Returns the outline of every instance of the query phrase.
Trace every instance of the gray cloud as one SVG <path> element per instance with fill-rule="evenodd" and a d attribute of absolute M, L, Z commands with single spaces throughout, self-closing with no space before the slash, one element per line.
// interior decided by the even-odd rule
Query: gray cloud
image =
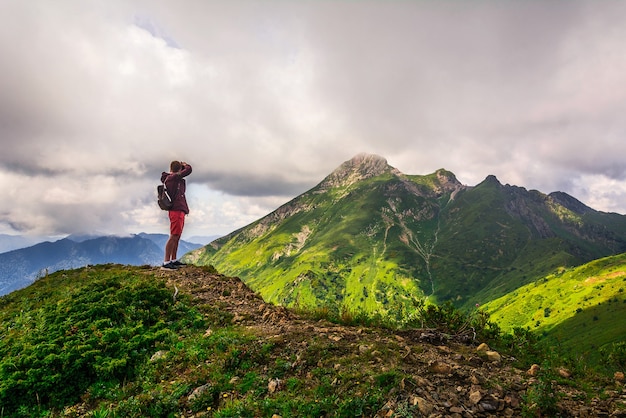
<path fill-rule="evenodd" d="M 189 198 L 193 203 L 189 231 L 207 234 L 231 232 L 312 187 L 344 161 L 361 152 L 378 153 L 407 174 L 427 174 L 439 168 L 451 169 L 465 184 L 475 184 L 491 174 L 508 183 L 549 192 L 562 189 L 598 209 L 626 213 L 626 169 L 622 157 L 626 151 L 626 92 L 620 87 L 626 84 L 626 3 L 581 1 L 557 2 L 322 1 L 318 2 L 190 1 L 181 6 L 168 1 L 49 2 L 8 0 L 0 4 L 0 113 L 0 180 L 14 200 L 0 203 L 0 232 L 60 234 L 98 230 L 118 233 L 166 230 L 166 224 L 154 203 L 154 184 L 173 158 L 192 163 Z"/>
<path fill-rule="evenodd" d="M 255 175 L 252 173 L 225 173 L 220 171 L 216 171 L 200 177 L 194 176 L 192 181 L 199 181 L 208 185 L 211 189 L 224 191 L 235 196 L 260 197 L 269 196 L 295 196 L 304 192 L 313 186 L 310 176 L 305 179 L 298 179 L 290 173 L 262 174 Z"/>

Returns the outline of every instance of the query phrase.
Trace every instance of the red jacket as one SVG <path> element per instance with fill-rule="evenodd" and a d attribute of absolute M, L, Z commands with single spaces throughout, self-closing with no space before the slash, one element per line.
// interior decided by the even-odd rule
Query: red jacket
<path fill-rule="evenodd" d="M 186 186 L 185 177 L 192 173 L 192 167 L 188 164 L 186 164 L 181 171 L 175 173 L 167 172 L 162 172 L 161 180 L 165 185 L 170 195 L 175 200 L 171 211 L 181 211 L 188 215 L 189 210 L 185 196 Z"/>

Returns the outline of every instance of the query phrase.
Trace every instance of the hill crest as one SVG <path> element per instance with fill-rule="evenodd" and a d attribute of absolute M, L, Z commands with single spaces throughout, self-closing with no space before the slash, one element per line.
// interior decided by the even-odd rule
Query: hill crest
<path fill-rule="evenodd" d="M 344 162 L 322 181 L 319 185 L 320 190 L 326 190 L 337 187 L 347 187 L 357 182 L 385 174 L 392 174 L 397 175 L 401 173 L 397 170 L 389 165 L 386 159 L 378 155 L 362 153 L 357 155 L 349 160 Z"/>
<path fill-rule="evenodd" d="M 91 264 L 120 263 L 132 265 L 158 265 L 162 262 L 164 249 L 168 236 L 164 234 L 151 234 L 141 233 L 128 236 L 73 235 L 53 242 L 48 241 L 0 254 L 0 296 L 29 285 L 38 278 L 58 270 L 82 267 Z M 182 253 L 201 247 L 201 244 L 196 244 L 181 239 L 178 250 Z"/>
<path fill-rule="evenodd" d="M 279 413 L 291 416 L 423 416 L 467 414 L 478 417 L 523 415 L 523 411 L 558 412 L 568 416 L 585 410 L 585 416 L 620 416 L 620 384 L 601 380 L 603 387 L 587 393 L 578 384 L 586 375 L 563 377 L 570 372 L 556 363 L 545 369 L 522 364 L 508 353 L 491 351 L 471 337 L 460 340 L 431 327 L 395 330 L 384 327 L 340 323 L 267 303 L 238 278 L 221 275 L 211 269 L 189 266 L 168 273 L 157 268 L 102 265 L 55 273 L 2 299 L 0 318 L 9 326 L 10 338 L 0 338 L 0 347 L 6 355 L 0 359 L 4 387 L 0 394 L 6 416 L 23 416 L 27 410 L 40 413 L 53 406 L 65 416 L 103 415 L 136 416 L 194 415 L 269 416 Z M 22 375 L 29 376 L 33 389 L 19 382 Z M 553 397 L 552 404 L 533 405 L 547 396 Z M 45 363 L 38 356 L 56 360 Z"/>

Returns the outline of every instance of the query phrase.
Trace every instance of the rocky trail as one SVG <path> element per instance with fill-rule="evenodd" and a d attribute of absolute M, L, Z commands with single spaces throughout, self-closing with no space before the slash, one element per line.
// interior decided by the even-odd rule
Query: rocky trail
<path fill-rule="evenodd" d="M 525 416 L 524 408 L 527 391 L 539 382 L 535 370 L 521 370 L 514 367 L 512 359 L 491 350 L 479 341 L 454 341 L 437 334 L 436 330 L 413 330 L 397 332 L 385 329 L 347 326 L 305 318 L 288 309 L 266 303 L 239 279 L 209 272 L 203 268 L 187 266 L 174 272 L 156 272 L 182 293 L 187 293 L 202 303 L 216 307 L 231 314 L 233 324 L 244 327 L 261 340 L 266 340 L 276 347 L 274 355 L 297 359 L 291 364 L 292 373 L 307 376 L 313 366 L 323 366 L 339 371 L 351 365 L 370 368 L 377 372 L 396 371 L 406 377 L 388 394 L 387 403 L 377 412 L 376 417 L 395 417 L 402 405 L 410 405 L 424 417 L 514 417 Z M 559 416 L 580 417 L 626 417 L 626 392 L 623 381 L 611 381 L 589 394 L 567 383 L 567 370 L 562 370 L 562 376 L 557 387 Z M 302 356 L 314 346 L 319 352 L 316 365 Z M 281 381 L 270 381 L 270 392 L 281 390 Z"/>

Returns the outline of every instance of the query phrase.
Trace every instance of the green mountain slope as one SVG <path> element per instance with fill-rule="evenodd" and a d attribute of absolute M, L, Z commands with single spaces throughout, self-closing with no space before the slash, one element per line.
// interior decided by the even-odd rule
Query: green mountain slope
<path fill-rule="evenodd" d="M 626 253 L 620 255 L 599 259 L 575 268 L 563 269 L 539 279 L 487 304 L 483 307 L 502 328 L 525 327 L 546 335 L 567 350 L 592 354 L 611 342 L 626 341 L 626 325 L 624 321 L 626 314 Z"/>
<path fill-rule="evenodd" d="M 372 155 L 359 155 L 344 163 L 315 187 L 255 222 L 187 255 L 186 260 L 202 265 L 212 265 L 226 274 L 239 277 L 268 301 L 289 306 L 337 305 L 368 310 L 397 310 L 400 305 L 412 306 L 413 299 L 427 297 L 435 303 L 450 300 L 460 306 L 493 300 L 559 268 L 579 265 L 597 258 L 626 251 L 626 216 L 597 212 L 564 193 L 545 194 L 499 183 L 492 175 L 474 187 L 463 186 L 451 172 L 442 169 L 430 175 L 405 175 L 387 164 L 384 158 Z"/>

